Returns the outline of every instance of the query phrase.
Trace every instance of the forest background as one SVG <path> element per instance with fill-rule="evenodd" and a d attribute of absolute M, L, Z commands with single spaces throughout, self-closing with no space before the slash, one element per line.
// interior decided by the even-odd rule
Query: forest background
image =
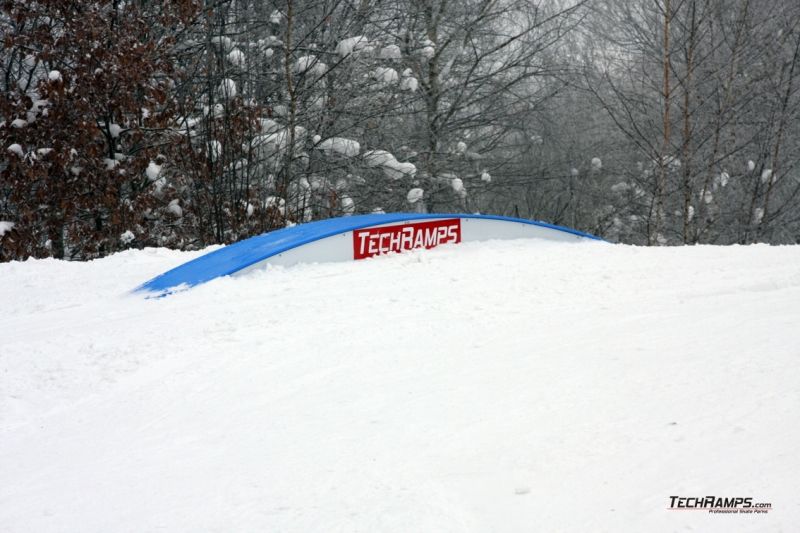
<path fill-rule="evenodd" d="M 352 214 L 399 211 L 488 213 L 536 219 L 588 231 L 612 241 L 646 245 L 800 243 L 800 4 L 792 0 L 617 0 L 550 1 L 510 0 L 177 0 L 163 3 L 146 0 L 0 1 L 0 261 L 49 256 L 83 261 L 125 249 L 152 246 L 197 249 L 308 221 Z"/>

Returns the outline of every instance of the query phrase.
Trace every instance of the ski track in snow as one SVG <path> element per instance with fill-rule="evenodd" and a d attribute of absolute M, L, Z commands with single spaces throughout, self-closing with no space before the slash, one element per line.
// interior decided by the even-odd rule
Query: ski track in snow
<path fill-rule="evenodd" d="M 796 492 L 800 469 L 800 247 L 728 247 L 642 248 L 593 242 L 560 244 L 529 240 L 471 244 L 350 263 L 274 268 L 238 278 L 224 278 L 166 298 L 145 299 L 128 291 L 153 276 L 200 254 L 148 248 L 82 264 L 45 260 L 0 264 L 0 530 L 5 532 L 294 531 L 298 532 L 747 531 L 792 531 L 800 521 Z M 769 515 L 713 515 L 700 511 L 668 511 L 669 497 L 713 495 L 772 502 Z"/>

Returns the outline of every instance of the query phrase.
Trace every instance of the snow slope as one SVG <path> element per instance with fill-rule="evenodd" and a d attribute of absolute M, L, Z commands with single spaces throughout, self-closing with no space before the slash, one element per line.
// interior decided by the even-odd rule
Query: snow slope
<path fill-rule="evenodd" d="M 705 247 L 648 249 L 592 242 L 564 244 L 528 240 L 470 244 L 346 264 L 306 265 L 217 280 L 167 298 L 146 300 L 126 292 L 156 274 L 198 255 L 149 249 L 82 264 L 44 260 L 0 265 L 0 532 L 273 531 L 277 532 L 794 531 L 800 521 L 800 425 L 800 247 Z M 670 495 L 747 497 L 774 505 L 768 515 L 714 515 L 700 511 L 667 511 Z"/>

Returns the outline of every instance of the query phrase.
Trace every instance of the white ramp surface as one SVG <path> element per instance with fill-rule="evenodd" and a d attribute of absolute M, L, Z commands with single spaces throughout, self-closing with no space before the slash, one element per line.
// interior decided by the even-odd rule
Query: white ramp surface
<path fill-rule="evenodd" d="M 132 287 L 199 254 L 151 250 L 124 253 L 85 264 L 44 260 L 0 265 L 0 532 L 269 532 L 793 531 L 800 522 L 800 424 L 800 247 L 698 247 L 649 249 L 592 242 L 570 244 L 520 240 L 460 245 L 348 263 L 271 268 L 235 278 L 221 278 L 167 298 L 147 299 L 127 293 Z M 705 511 L 669 510 L 671 496 L 695 496 L 746 497 L 773 505 L 766 514 L 711 514 Z"/>

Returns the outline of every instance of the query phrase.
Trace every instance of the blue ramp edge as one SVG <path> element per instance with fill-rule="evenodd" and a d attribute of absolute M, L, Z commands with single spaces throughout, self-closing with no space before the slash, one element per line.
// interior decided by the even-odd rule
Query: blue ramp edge
<path fill-rule="evenodd" d="M 234 243 L 199 257 L 170 270 L 140 285 L 133 291 L 142 292 L 166 293 L 179 288 L 188 288 L 219 277 L 233 274 L 254 264 L 286 251 L 311 242 L 354 230 L 372 226 L 407 221 L 448 218 L 464 218 L 496 220 L 529 224 L 560 231 L 595 240 L 603 240 L 593 235 L 568 228 L 537 221 L 492 215 L 390 213 L 388 214 L 369 214 L 335 218 L 302 224 L 269 232 Z"/>

